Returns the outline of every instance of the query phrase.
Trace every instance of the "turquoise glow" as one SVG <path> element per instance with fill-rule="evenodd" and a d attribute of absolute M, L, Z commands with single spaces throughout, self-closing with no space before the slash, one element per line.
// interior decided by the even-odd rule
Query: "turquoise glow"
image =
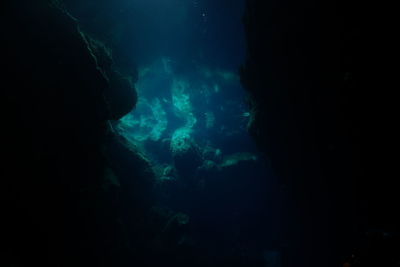
<path fill-rule="evenodd" d="M 247 136 L 246 127 L 250 114 L 244 102 L 245 95 L 241 88 L 238 76 L 235 72 L 218 68 L 214 69 L 202 66 L 188 72 L 180 73 L 176 72 L 175 67 L 176 62 L 169 58 L 163 57 L 151 64 L 140 68 L 139 73 L 139 80 L 136 85 L 138 92 L 139 100 L 136 108 L 117 123 L 116 129 L 129 140 L 144 148 L 150 141 L 157 146 L 167 148 L 167 152 L 173 154 L 177 151 L 186 151 L 194 144 L 200 144 L 214 147 L 221 154 L 225 149 L 222 144 L 218 144 L 216 138 L 223 141 L 236 136 Z"/>

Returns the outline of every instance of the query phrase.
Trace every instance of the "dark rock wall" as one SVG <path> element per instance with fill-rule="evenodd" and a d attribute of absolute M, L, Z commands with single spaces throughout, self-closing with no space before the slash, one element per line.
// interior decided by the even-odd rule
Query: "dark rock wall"
<path fill-rule="evenodd" d="M 268 1 L 248 0 L 244 19 L 248 43 L 248 58 L 242 69 L 242 83 L 249 92 L 253 111 L 253 121 L 249 128 L 259 145 L 270 159 L 273 167 L 281 178 L 291 198 L 287 205 L 291 212 L 292 220 L 286 225 L 289 247 L 287 253 L 287 266 L 336 266 L 357 247 L 364 246 L 367 242 L 366 232 L 373 228 L 383 232 L 398 232 L 399 222 L 395 214 L 396 206 L 399 200 L 394 188 L 394 161 L 387 148 L 394 146 L 391 93 L 382 93 L 396 84 L 393 71 L 388 65 L 392 51 L 386 35 L 388 26 L 380 19 L 382 7 L 356 1 Z M 383 253 L 371 250 L 367 253 L 372 257 L 363 261 L 364 266 L 383 265 L 398 256 L 392 252 Z"/>
<path fill-rule="evenodd" d="M 75 16 L 79 18 L 80 24 L 83 30 L 96 38 L 101 40 L 107 44 L 113 51 L 113 58 L 120 71 L 125 75 L 132 75 L 134 79 L 137 74 L 136 65 L 138 62 L 138 55 L 147 54 L 147 46 L 153 46 L 154 44 L 147 42 L 143 45 L 145 37 L 137 35 L 137 30 L 138 18 L 141 14 L 141 12 L 133 8 L 129 1 L 119 0 L 112 1 L 102 0 L 89 0 L 85 1 L 71 0 L 63 0 L 64 6 Z"/>
<path fill-rule="evenodd" d="M 139 258 L 131 250 L 139 244 L 129 245 L 128 225 L 133 213 L 141 217 L 145 208 L 150 209 L 151 199 L 125 210 L 121 205 L 121 199 L 126 199 L 133 187 L 142 189 L 142 194 L 151 193 L 148 184 L 151 180 L 151 173 L 142 173 L 136 169 L 144 169 L 147 163 L 114 138 L 108 122 L 116 114 L 120 117 L 135 105 L 135 100 L 119 105 L 125 109 L 114 112 L 105 93 L 112 84 L 91 50 L 86 36 L 80 31 L 77 21 L 61 9 L 49 7 L 46 1 L 15 1 L 1 4 L 1 23 L 2 27 L 1 44 L 2 57 L 1 86 L 1 106 L 2 120 L 1 141 L 2 217 L 1 244 L 5 249 L 0 266 L 126 266 Z M 118 173 L 118 168 L 112 158 L 113 152 L 104 153 L 115 148 L 128 154 L 133 153 L 130 159 L 133 167 L 125 173 Z M 113 88 L 112 94 L 117 94 L 124 88 L 134 89 L 123 85 Z M 117 106 L 118 96 L 112 98 L 113 106 Z M 140 175 L 133 186 L 131 180 Z"/>
<path fill-rule="evenodd" d="M 86 42 L 88 43 L 88 47 L 91 53 L 96 60 L 97 67 L 108 81 L 108 85 L 103 92 L 104 97 L 109 111 L 109 119 L 118 120 L 128 113 L 135 107 L 137 100 L 137 93 L 134 84 L 137 80 L 137 76 L 123 75 L 118 71 L 114 63 L 113 55 L 113 51 L 102 42 L 94 38 L 87 34 L 82 33 Z"/>

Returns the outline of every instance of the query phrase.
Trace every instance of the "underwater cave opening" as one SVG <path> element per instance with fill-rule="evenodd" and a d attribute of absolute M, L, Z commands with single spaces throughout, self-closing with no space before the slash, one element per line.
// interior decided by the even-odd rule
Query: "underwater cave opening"
<path fill-rule="evenodd" d="M 242 87 L 239 72 L 240 66 L 245 62 L 246 44 L 242 19 L 245 1 L 219 0 L 175 0 L 167 1 L 119 0 L 114 2 L 104 1 L 87 1 L 82 7 L 78 4 L 74 11 L 89 32 L 104 39 L 111 46 L 115 69 L 128 76 L 137 68 L 137 80 L 135 86 L 138 97 L 136 107 L 126 115 L 113 123 L 113 129 L 136 147 L 148 160 L 155 175 L 154 189 L 151 196 L 147 195 L 141 197 L 156 199 L 154 208 L 167 210 L 164 214 L 173 214 L 168 222 L 162 238 L 168 239 L 170 234 L 178 240 L 170 246 L 195 248 L 205 262 L 212 262 L 218 258 L 230 261 L 240 257 L 266 262 L 266 252 L 279 246 L 279 196 L 276 181 L 264 158 L 259 152 L 247 129 L 253 115 L 247 102 L 247 94 Z M 126 179 L 141 179 L 128 174 Z M 87 16 L 94 10 L 96 15 Z M 201 266 L 212 266 L 207 263 Z"/>
<path fill-rule="evenodd" d="M 138 93 L 138 101 L 134 110 L 115 123 L 115 129 L 142 150 L 157 169 L 162 169 L 160 176 L 168 169 L 173 168 L 179 175 L 178 158 L 184 157 L 192 159 L 193 163 L 184 163 L 194 169 L 221 168 L 235 162 L 255 160 L 259 157 L 256 146 L 246 130 L 252 115 L 246 102 L 247 95 L 241 85 L 239 74 L 239 69 L 245 58 L 245 38 L 242 20 L 244 9 L 244 1 L 224 1 L 212 2 L 204 1 L 175 1 L 159 3 L 154 1 L 145 2 L 134 1 L 128 6 L 137 12 L 135 27 L 135 36 L 145 36 L 141 40 L 135 39 L 138 43 L 134 46 L 137 51 L 134 57 L 138 65 L 138 80 L 135 87 Z M 129 49 L 124 45 L 123 50 Z"/>

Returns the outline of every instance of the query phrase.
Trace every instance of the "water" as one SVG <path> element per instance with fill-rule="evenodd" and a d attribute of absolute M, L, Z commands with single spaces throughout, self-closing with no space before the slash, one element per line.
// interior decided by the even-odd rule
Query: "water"
<path fill-rule="evenodd" d="M 197 143 L 200 147 L 210 146 L 226 154 L 241 152 L 256 152 L 251 139 L 248 135 L 246 129 L 249 118 L 249 112 L 245 101 L 246 97 L 241 87 L 238 75 L 234 72 L 227 70 L 199 68 L 190 73 L 182 75 L 176 74 L 173 70 L 174 59 L 163 57 L 150 65 L 139 69 L 139 79 L 136 85 L 138 91 L 139 99 L 136 108 L 117 123 L 116 129 L 127 138 L 141 147 L 158 142 L 160 147 L 164 142 L 171 142 L 171 149 L 174 149 L 174 140 L 183 138 Z M 153 153 L 150 148 L 146 153 Z M 169 153 L 168 149 L 163 153 Z"/>
<path fill-rule="evenodd" d="M 242 20 L 244 1 L 210 0 L 157 0 L 79 1 L 65 1 L 71 12 L 81 21 L 83 30 L 105 42 L 113 50 L 114 67 L 124 75 L 137 76 L 136 89 L 138 93 L 138 103 L 131 112 L 113 123 L 113 128 L 146 155 L 156 176 L 155 195 L 157 209 L 174 215 L 165 224 L 163 232 L 171 231 L 175 241 L 168 246 L 189 247 L 197 251 L 206 266 L 224 264 L 233 262 L 239 266 L 279 266 L 279 251 L 271 250 L 279 246 L 279 207 L 277 203 L 276 182 L 263 157 L 258 151 L 247 131 L 247 126 L 252 115 L 246 102 L 247 96 L 240 83 L 239 68 L 244 61 L 246 48 Z"/>

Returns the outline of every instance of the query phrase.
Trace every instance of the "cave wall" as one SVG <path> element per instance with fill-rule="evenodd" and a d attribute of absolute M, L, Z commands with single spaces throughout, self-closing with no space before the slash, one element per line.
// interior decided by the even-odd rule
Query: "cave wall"
<path fill-rule="evenodd" d="M 270 1 L 248 0 L 244 20 L 247 36 L 247 60 L 241 70 L 242 83 L 249 93 L 251 106 L 253 110 L 252 119 L 249 129 L 259 145 L 271 162 L 291 200 L 287 204 L 293 220 L 287 224 L 287 241 L 292 244 L 287 253 L 287 266 L 336 266 L 357 250 L 369 251 L 361 266 L 368 266 L 394 264 L 398 249 L 393 240 L 399 226 L 395 213 L 398 196 L 393 189 L 395 184 L 395 164 L 387 149 L 394 145 L 391 93 L 385 93 L 396 83 L 394 74 L 388 63 L 393 51 L 388 43 L 386 24 L 377 17 L 388 12 L 380 6 L 353 1 Z M 379 246 L 384 247 L 387 242 L 391 243 L 392 250 L 386 248 L 384 253 L 378 249 L 365 248 L 378 239 Z M 391 236 L 386 240 L 383 235 Z"/>
<path fill-rule="evenodd" d="M 12 1 L 2 3 L 1 12 L 2 33 L 1 38 L 2 61 L 1 82 L 2 119 L 1 142 L 2 151 L 1 174 L 2 216 L 1 244 L 5 249 L 0 266 L 128 266 L 141 259 L 131 249 L 139 244 L 130 242 L 129 230 L 130 220 L 143 216 L 143 210 L 151 208 L 150 185 L 152 177 L 147 161 L 125 145 L 113 132 L 108 120 L 124 115 L 134 107 L 136 101 L 134 88 L 113 71 L 110 63 L 108 73 L 100 59 L 107 59 L 96 52 L 87 35 L 80 30 L 78 22 L 62 8 L 51 5 L 46 1 Z M 130 156 L 130 167 L 125 164 L 125 173 L 121 173 L 114 155 L 117 148 L 119 152 Z M 147 197 L 138 202 L 129 197 L 133 187 Z M 121 206 L 121 199 L 135 203 L 129 209 Z M 140 228 L 138 221 L 132 227 Z"/>

